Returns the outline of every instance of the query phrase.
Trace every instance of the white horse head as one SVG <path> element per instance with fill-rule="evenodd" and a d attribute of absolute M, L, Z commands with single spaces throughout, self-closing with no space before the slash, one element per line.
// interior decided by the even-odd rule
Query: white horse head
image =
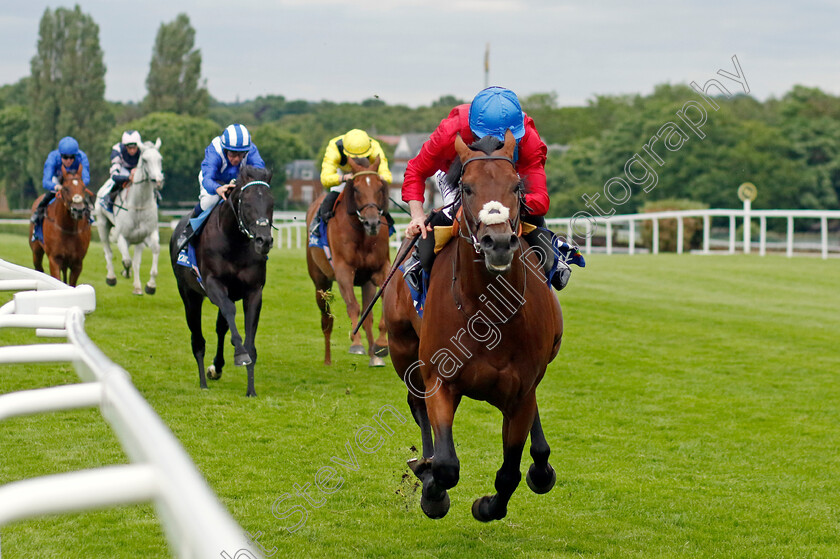
<path fill-rule="evenodd" d="M 147 141 L 139 146 L 141 153 L 135 174 L 134 183 L 143 182 L 147 180 L 152 182 L 155 189 L 159 190 L 162 188 L 164 177 L 162 169 L 162 157 L 159 151 L 161 144 L 161 139 L 158 137 L 155 143 Z"/>

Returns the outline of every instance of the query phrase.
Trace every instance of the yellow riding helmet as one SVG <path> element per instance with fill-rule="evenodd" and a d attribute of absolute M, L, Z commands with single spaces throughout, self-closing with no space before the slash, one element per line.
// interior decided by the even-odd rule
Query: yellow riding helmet
<path fill-rule="evenodd" d="M 373 151 L 371 139 L 365 131 L 358 129 L 353 129 L 344 134 L 343 139 L 343 144 L 344 152 L 350 157 L 357 158 L 370 156 Z"/>

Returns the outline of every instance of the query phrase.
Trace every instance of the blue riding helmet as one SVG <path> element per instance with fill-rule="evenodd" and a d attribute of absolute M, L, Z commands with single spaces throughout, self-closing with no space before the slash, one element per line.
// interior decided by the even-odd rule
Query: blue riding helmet
<path fill-rule="evenodd" d="M 242 152 L 249 151 L 251 144 L 250 134 L 245 126 L 240 124 L 232 124 L 225 129 L 221 137 L 221 145 L 224 150 L 238 152 Z"/>
<path fill-rule="evenodd" d="M 510 129 L 518 142 L 525 134 L 524 115 L 517 97 L 513 91 L 497 86 L 493 86 L 480 91 L 475 97 L 470 106 L 469 113 L 469 126 L 475 136 L 481 138 L 487 135 L 491 135 L 503 141 L 507 130 Z"/>
<path fill-rule="evenodd" d="M 61 139 L 58 144 L 58 150 L 61 155 L 77 155 L 79 151 L 79 145 L 77 141 L 72 137 L 67 136 Z"/>

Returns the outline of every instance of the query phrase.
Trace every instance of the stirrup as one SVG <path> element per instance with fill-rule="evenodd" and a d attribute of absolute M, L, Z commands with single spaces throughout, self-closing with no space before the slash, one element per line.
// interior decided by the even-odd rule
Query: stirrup
<path fill-rule="evenodd" d="M 403 274 L 410 287 L 419 293 L 421 289 L 421 275 L 422 269 L 420 261 L 416 251 L 413 251 L 407 260 L 403 263 Z"/>
<path fill-rule="evenodd" d="M 571 272 L 569 265 L 562 261 L 558 261 L 558 266 L 551 279 L 551 285 L 558 291 L 560 291 L 566 287 L 570 278 Z"/>

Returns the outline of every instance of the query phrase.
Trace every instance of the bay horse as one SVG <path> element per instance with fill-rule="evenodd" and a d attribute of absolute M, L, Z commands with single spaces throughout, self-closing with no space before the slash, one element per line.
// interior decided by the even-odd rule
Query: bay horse
<path fill-rule="evenodd" d="M 473 517 L 484 522 L 505 517 L 509 500 L 521 480 L 520 461 L 529 432 L 531 437 L 530 453 L 534 461 L 525 477 L 528 485 L 535 493 L 545 493 L 555 485 L 556 473 L 548 462 L 550 450 L 541 427 L 535 391 L 547 368 L 559 351 L 563 327 L 562 315 L 558 299 L 547 285 L 537 255 L 518 237 L 523 184 L 514 167 L 515 140 L 509 130 L 503 144 L 489 135 L 468 148 L 458 135 L 455 144 L 458 156 L 451 170 L 459 189 L 462 207 L 453 229 L 454 238 L 438 253 L 432 270 L 422 319 L 417 315 L 400 272 L 384 291 L 384 311 L 394 369 L 409 389 L 408 403 L 422 436 L 423 457 L 408 464 L 423 484 L 421 508 L 429 518 L 442 518 L 451 506 L 447 490 L 458 484 L 460 469 L 452 434 L 454 416 L 462 397 L 486 401 L 502 411 L 503 462 L 495 477 L 496 494 L 477 498 L 472 507 Z"/>
<path fill-rule="evenodd" d="M 229 191 L 226 200 L 215 207 L 206 219 L 203 227 L 193 240 L 197 268 L 201 278 L 201 283 L 191 268 L 178 264 L 177 240 L 188 223 L 189 214 L 179 221 L 170 239 L 170 256 L 180 295 L 184 304 L 187 323 L 191 333 L 191 347 L 198 367 L 200 388 L 207 389 L 206 376 L 215 381 L 221 377 L 224 364 L 223 348 L 226 334 L 230 329 L 235 366 L 246 366 L 248 381 L 246 396 L 256 396 L 254 385 L 254 368 L 257 358 L 255 339 L 262 303 L 262 293 L 266 278 L 266 260 L 273 243 L 271 230 L 274 202 L 270 189 L 271 171 L 243 165 L 236 180 L 236 187 Z M 201 309 L 205 296 L 219 308 L 216 322 L 217 350 L 212 365 L 204 372 L 205 344 L 201 324 Z M 235 323 L 236 302 L 241 300 L 244 314 L 245 339 L 244 343 Z"/>
<path fill-rule="evenodd" d="M 161 142 L 159 137 L 155 143 L 148 141 L 138 146 L 141 152 L 132 182 L 117 195 L 113 208 L 113 213 L 106 210 L 100 202 L 95 205 L 96 222 L 106 261 L 106 284 L 110 286 L 116 285 L 116 276 L 112 260 L 113 256 L 110 242 L 112 232 L 122 257 L 122 274 L 126 279 L 133 273 L 134 279 L 133 294 L 142 295 L 140 268 L 144 246 L 149 246 L 152 254 L 152 263 L 149 280 L 145 287 L 145 292 L 153 295 L 156 291 L 156 277 L 158 273 L 158 262 L 160 250 L 160 240 L 158 228 L 158 211 L 156 195 L 163 185 L 162 157 L 159 150 Z M 108 181 L 98 192 L 97 199 L 105 198 L 113 182 Z M 134 247 L 133 258 L 130 257 L 130 247 Z"/>
<path fill-rule="evenodd" d="M 91 229 L 90 220 L 92 201 L 92 193 L 86 189 L 82 177 L 82 168 L 80 164 L 76 173 L 72 174 L 62 165 L 61 189 L 56 194 L 55 201 L 47 206 L 42 225 L 43 241 L 31 240 L 35 225 L 30 223 L 30 247 L 32 251 L 35 270 L 43 272 L 43 255 L 47 255 L 49 261 L 50 275 L 72 286 L 76 286 L 83 267 L 83 261 L 88 249 L 91 238 Z M 37 198 L 32 207 L 33 212 L 45 194 Z"/>
<path fill-rule="evenodd" d="M 366 158 L 352 158 L 348 160 L 353 173 L 335 207 L 335 216 L 327 223 L 327 237 L 332 257 L 331 265 L 322 247 L 307 248 L 307 268 L 315 287 L 316 302 L 321 314 L 321 325 L 325 342 L 325 365 L 331 364 L 330 340 L 334 321 L 329 304 L 332 285 L 336 280 L 351 321 L 351 332 L 356 326 L 361 312 L 354 291 L 354 286 L 361 286 L 362 305 L 366 308 L 389 271 L 390 266 L 388 225 L 383 216 L 388 206 L 387 184 L 378 175 L 380 160 L 378 156 L 371 164 Z M 370 355 L 369 366 L 384 366 L 383 356 L 387 355 L 387 340 L 383 317 L 379 324 L 379 337 L 374 341 L 371 315 L 363 323 L 368 342 L 368 352 L 363 349 L 360 332 L 351 336 L 350 354 Z M 308 209 L 306 217 L 307 231 L 326 194 L 314 200 Z"/>

